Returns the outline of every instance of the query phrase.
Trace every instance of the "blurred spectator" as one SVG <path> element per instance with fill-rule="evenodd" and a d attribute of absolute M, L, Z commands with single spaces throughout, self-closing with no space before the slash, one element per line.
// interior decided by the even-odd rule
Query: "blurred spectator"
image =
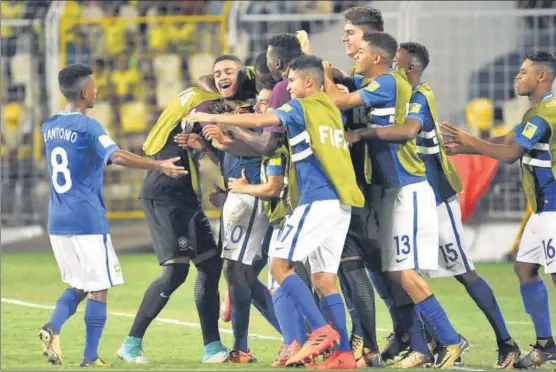
<path fill-rule="evenodd" d="M 113 87 L 111 87 L 110 76 L 110 72 L 105 63 L 103 59 L 97 58 L 99 59 L 95 59 L 92 65 L 94 79 L 95 79 L 97 90 L 97 100 L 106 102 L 110 101 L 110 97 L 113 93 Z"/>
<path fill-rule="evenodd" d="M 66 52 L 67 56 L 67 64 L 74 64 L 79 63 L 90 64 L 91 54 L 91 50 L 90 45 L 88 41 L 88 36 L 86 32 L 80 31 L 72 31 L 68 32 L 74 34 L 70 41 L 67 42 Z"/>
<path fill-rule="evenodd" d="M 124 53 L 117 56 L 115 68 L 111 75 L 111 81 L 114 82 L 116 94 L 120 102 L 126 102 L 134 100 L 138 100 L 139 96 L 140 80 L 140 75 L 137 68 L 129 68 L 129 56 Z"/>
<path fill-rule="evenodd" d="M 1 52 L 2 56 L 12 57 L 16 52 L 16 37 L 14 27 L 1 25 L 0 27 L 1 39 Z M 2 19 L 10 20 L 23 18 L 25 11 L 25 2 L 9 0 L 0 2 L 0 8 Z"/>
<path fill-rule="evenodd" d="M 105 54 L 110 57 L 115 57 L 123 52 L 125 47 L 126 37 L 126 25 L 125 21 L 121 19 L 117 19 L 104 24 L 103 24 L 105 47 Z M 114 6 L 110 6 L 112 7 L 107 7 L 106 12 L 107 17 L 118 17 L 119 13 L 119 8 Z"/>
<path fill-rule="evenodd" d="M 3 123 L 1 132 L 2 186 L 2 213 L 8 215 L 15 212 L 16 188 L 20 183 L 21 189 L 21 208 L 23 213 L 28 214 L 32 213 L 32 170 L 33 166 L 32 151 L 32 142 L 33 138 L 32 125 L 32 116 L 28 108 L 23 103 L 25 100 L 25 92 L 23 86 L 12 86 L 8 91 L 8 103 L 2 109 L 2 115 Z"/>

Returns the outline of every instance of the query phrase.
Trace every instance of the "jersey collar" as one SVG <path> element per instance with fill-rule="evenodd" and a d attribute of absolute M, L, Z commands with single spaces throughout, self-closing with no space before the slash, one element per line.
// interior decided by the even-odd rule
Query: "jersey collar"
<path fill-rule="evenodd" d="M 544 94 L 541 100 L 542 101 L 543 101 L 551 99 L 555 98 L 554 97 L 553 93 L 551 90 Z"/>

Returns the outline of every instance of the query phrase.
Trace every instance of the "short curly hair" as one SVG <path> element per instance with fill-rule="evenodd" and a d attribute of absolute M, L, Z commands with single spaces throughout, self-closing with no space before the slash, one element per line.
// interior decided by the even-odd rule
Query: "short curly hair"
<path fill-rule="evenodd" d="M 296 35 L 289 33 L 279 33 L 271 36 L 268 41 L 268 45 L 273 48 L 272 49 L 273 56 L 277 59 L 281 60 L 284 65 L 286 65 L 295 58 L 303 55 L 300 43 Z"/>
<path fill-rule="evenodd" d="M 345 21 L 357 26 L 361 27 L 366 32 L 384 32 L 384 21 L 383 16 L 380 10 L 372 7 L 351 7 L 344 12 L 344 17 Z"/>
<path fill-rule="evenodd" d="M 424 45 L 414 42 L 408 42 L 399 44 L 399 48 L 407 51 L 408 55 L 412 58 L 416 59 L 420 65 L 423 71 L 428 65 L 430 60 L 429 57 L 429 53 L 427 49 Z"/>

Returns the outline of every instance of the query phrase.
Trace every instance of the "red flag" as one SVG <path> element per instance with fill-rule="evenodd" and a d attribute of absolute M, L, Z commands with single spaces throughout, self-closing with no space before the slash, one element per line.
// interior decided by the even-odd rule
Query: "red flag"
<path fill-rule="evenodd" d="M 464 223 L 474 212 L 477 201 L 488 191 L 490 183 L 497 169 L 499 161 L 483 155 L 456 155 L 449 157 L 458 171 L 463 185 L 463 192 L 459 195 L 462 217 Z"/>

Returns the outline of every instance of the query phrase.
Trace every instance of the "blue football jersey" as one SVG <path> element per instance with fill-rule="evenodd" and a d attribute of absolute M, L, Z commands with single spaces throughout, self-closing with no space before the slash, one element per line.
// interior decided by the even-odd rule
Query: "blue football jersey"
<path fill-rule="evenodd" d="M 373 139 L 369 141 L 370 155 L 372 159 L 372 183 L 388 187 L 399 187 L 419 182 L 425 181 L 426 177 L 416 176 L 407 172 L 402 165 L 396 149 L 397 143 Z M 389 74 L 384 74 L 377 77 L 364 87 L 360 87 L 357 91 L 364 102 L 370 115 L 371 125 L 380 127 L 392 125 L 394 122 L 396 103 L 396 85 L 395 78 Z M 363 79 L 357 76 L 351 78 L 357 86 L 361 86 Z"/>
<path fill-rule="evenodd" d="M 73 235 L 104 234 L 108 233 L 108 226 L 102 192 L 104 167 L 107 163 L 112 153 L 118 149 L 117 145 L 111 140 L 100 123 L 93 119 L 78 112 L 61 112 L 48 119 L 42 126 L 42 132 L 45 145 L 47 163 L 51 180 L 49 212 L 49 235 Z"/>
<path fill-rule="evenodd" d="M 289 143 L 292 149 L 292 156 L 291 161 L 295 167 L 297 182 L 300 194 L 299 205 L 308 204 L 315 201 L 324 200 L 338 199 L 338 196 L 331 182 L 326 175 L 319 162 L 311 150 L 309 139 L 303 112 L 301 105 L 297 100 L 293 99 L 283 106 L 274 111 L 280 119 L 283 126 L 287 128 L 288 133 Z"/>
<path fill-rule="evenodd" d="M 424 163 L 426 167 L 426 173 L 428 181 L 434 191 L 437 205 L 442 203 L 453 197 L 456 193 L 452 188 L 442 168 L 439 155 L 439 145 L 436 136 L 428 135 L 436 132 L 436 125 L 433 118 L 427 101 L 424 95 L 419 92 L 414 92 L 411 96 L 409 113 L 406 118 L 418 120 L 421 124 L 421 130 L 416 139 L 417 151 L 420 158 Z"/>

